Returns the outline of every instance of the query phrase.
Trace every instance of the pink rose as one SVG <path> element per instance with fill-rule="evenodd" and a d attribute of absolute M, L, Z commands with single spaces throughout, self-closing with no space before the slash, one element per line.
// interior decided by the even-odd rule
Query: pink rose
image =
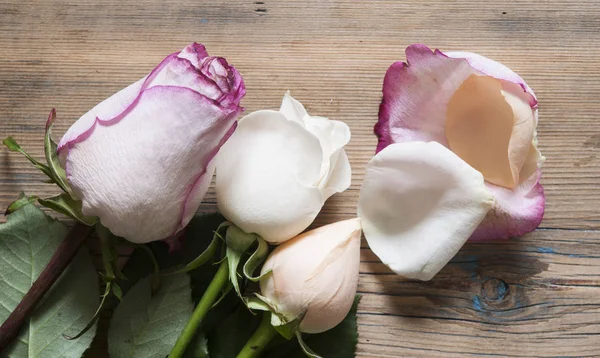
<path fill-rule="evenodd" d="M 450 260 L 467 240 L 489 240 L 523 235 L 538 228 L 543 216 L 545 200 L 540 180 L 543 157 L 538 149 L 536 128 L 538 120 L 537 100 L 532 90 L 519 75 L 500 63 L 474 53 L 433 51 L 419 44 L 406 48 L 406 62 L 395 62 L 386 72 L 383 87 L 383 97 L 375 130 L 379 140 L 377 154 L 368 165 L 359 202 L 359 210 L 367 240 L 375 253 L 397 273 L 411 278 L 430 279 Z"/>
<path fill-rule="evenodd" d="M 115 234 L 137 243 L 164 239 L 178 232 L 189 222 L 206 193 L 214 171 L 214 157 L 236 128 L 236 119 L 243 109 L 238 105 L 246 90 L 241 75 L 224 58 L 209 56 L 204 46 L 194 43 L 164 59 L 149 75 L 113 95 L 96 106 L 74 123 L 58 144 L 58 153 L 74 195 L 82 202 L 83 215 L 95 216 Z"/>

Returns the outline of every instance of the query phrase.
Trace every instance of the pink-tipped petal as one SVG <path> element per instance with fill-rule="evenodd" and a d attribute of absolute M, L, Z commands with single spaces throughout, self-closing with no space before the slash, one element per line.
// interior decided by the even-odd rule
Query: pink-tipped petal
<path fill-rule="evenodd" d="M 236 116 L 194 91 L 183 87 L 159 86 L 143 91 L 135 105 L 128 110 L 126 118 L 116 122 L 97 121 L 90 136 L 70 146 L 67 158 L 68 178 L 77 197 L 83 201 L 83 214 L 100 217 L 102 223 L 115 234 L 139 243 L 163 239 L 174 234 L 190 220 L 190 202 L 196 205 L 205 192 L 212 177 L 212 160 L 223 141 L 230 131 Z"/>
<path fill-rule="evenodd" d="M 187 59 L 189 61 L 197 68 L 200 68 L 201 64 L 201 61 L 205 58 L 209 56 L 207 51 L 204 45 L 200 44 L 194 42 L 183 49 L 178 55 L 178 57 Z"/>
<path fill-rule="evenodd" d="M 540 225 L 544 215 L 545 199 L 544 191 L 542 186 L 539 182 L 539 177 L 541 173 L 537 173 L 534 186 L 527 182 L 512 190 L 496 186 L 490 184 L 486 184 L 487 188 L 495 196 L 495 203 L 480 225 L 471 236 L 470 240 L 475 241 L 480 241 L 498 239 L 507 239 L 511 237 L 517 237 L 533 231 Z"/>
<path fill-rule="evenodd" d="M 194 184 L 190 189 L 184 201 L 184 208 L 179 227 L 176 230 L 182 230 L 193 217 L 195 214 L 197 209 L 205 195 L 212 180 L 216 165 L 216 160 L 211 160 L 205 170 L 199 173 Z M 237 127 L 237 118 L 241 112 L 240 110 L 229 113 L 229 116 L 222 121 L 225 126 L 230 125 L 229 129 L 221 139 L 220 143 L 213 150 L 209 157 L 214 158 L 222 146 L 231 136 Z"/>
<path fill-rule="evenodd" d="M 192 89 L 213 100 L 218 101 L 224 94 L 220 87 L 209 77 L 200 72 L 188 59 L 172 56 L 167 66 L 163 67 L 154 74 L 146 84 L 145 88 L 161 85 L 164 86 L 178 86 L 187 87 Z"/>
<path fill-rule="evenodd" d="M 203 45 L 194 43 L 180 52 L 169 55 L 147 76 L 118 92 L 97 105 L 84 115 L 68 130 L 59 143 L 57 151 L 61 152 L 70 143 L 78 142 L 78 137 L 87 135 L 97 120 L 101 121 L 114 120 L 134 104 L 143 90 L 157 86 L 176 86 L 189 88 L 208 98 L 213 100 L 221 106 L 236 109 L 245 94 L 245 87 L 241 76 L 237 70 L 227 64 L 226 60 L 216 57 L 210 59 L 218 59 L 217 63 L 221 70 L 218 72 L 210 70 L 212 61 L 204 63 L 208 55 Z M 231 83 L 231 87 L 221 88 L 218 83 L 223 83 L 223 81 Z M 219 76 L 225 76 L 224 80 Z M 62 154 L 61 159 L 66 155 Z M 205 71 L 200 70 L 205 67 Z"/>
<path fill-rule="evenodd" d="M 517 84 L 521 86 L 536 99 L 533 91 L 519 75 L 506 66 L 496 61 L 475 53 L 458 51 L 452 51 L 450 52 L 444 52 L 444 55 L 453 58 L 466 59 L 470 66 L 476 70 L 482 73 L 492 77 Z"/>
<path fill-rule="evenodd" d="M 445 131 L 446 109 L 452 96 L 466 78 L 473 74 L 477 73 L 465 60 L 449 58 L 438 51 L 434 52 L 426 46 L 417 44 L 409 46 L 406 50 L 407 63 L 396 62 L 388 70 L 384 78 L 383 91 L 383 97 L 379 112 L 379 120 L 375 127 L 375 132 L 379 139 L 377 150 L 378 153 L 389 144 L 405 141 L 435 141 L 447 146 Z"/>
<path fill-rule="evenodd" d="M 72 125 L 59 142 L 57 151 L 62 152 L 68 144 L 75 141 L 81 136 L 92 128 L 98 118 L 112 119 L 117 117 L 129 107 L 139 95 L 145 79 L 141 79 L 123 89 L 97 105 L 84 115 Z"/>

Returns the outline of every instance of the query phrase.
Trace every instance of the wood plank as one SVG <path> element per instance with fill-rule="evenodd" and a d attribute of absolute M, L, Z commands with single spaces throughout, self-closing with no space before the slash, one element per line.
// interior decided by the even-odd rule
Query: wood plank
<path fill-rule="evenodd" d="M 541 230 L 524 238 L 492 243 L 469 244 L 429 283 L 401 280 L 380 263 L 369 249 L 363 250 L 359 291 L 364 294 L 360 307 L 360 351 L 366 356 L 453 356 L 484 355 L 510 357 L 535 356 L 598 356 L 600 350 L 600 231 Z"/>
<path fill-rule="evenodd" d="M 363 251 L 360 290 L 364 295 L 360 308 L 360 356 L 454 356 L 484 354 L 504 356 L 600 356 L 599 276 L 600 181 L 600 120 L 600 66 L 600 15 L 597 0 L 401 1 L 241 1 L 141 0 L 137 2 L 76 0 L 0 0 L 0 137 L 12 135 L 33 154 L 41 156 L 44 121 L 51 107 L 58 108 L 57 139 L 81 115 L 98 102 L 147 73 L 166 55 L 194 40 L 206 44 L 210 53 L 225 56 L 243 73 L 248 92 L 243 104 L 248 111 L 277 107 L 287 88 L 313 113 L 348 122 L 354 136 L 347 150 L 353 167 L 352 188 L 328 201 L 314 226 L 353 216 L 366 162 L 372 157 L 376 141 L 371 129 L 376 121 L 383 75 L 392 62 L 404 59 L 403 50 L 408 44 L 418 42 L 446 50 L 470 50 L 500 60 L 523 76 L 534 89 L 540 102 L 539 144 L 547 158 L 543 180 L 547 195 L 547 211 L 540 231 L 521 239 L 498 243 L 468 244 L 443 272 L 429 283 L 406 282 L 388 272 L 366 247 Z M 42 196 L 57 193 L 21 156 L 1 150 L 0 155 L 0 209 L 6 206 L 21 190 Z M 215 211 L 215 194 L 211 189 L 200 210 Z"/>

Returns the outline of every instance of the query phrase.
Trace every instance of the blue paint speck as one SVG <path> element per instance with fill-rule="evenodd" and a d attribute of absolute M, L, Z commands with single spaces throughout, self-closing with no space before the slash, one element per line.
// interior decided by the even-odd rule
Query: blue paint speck
<path fill-rule="evenodd" d="M 207 23 L 210 21 L 207 19 L 201 19 L 200 22 L 203 23 Z"/>
<path fill-rule="evenodd" d="M 473 308 L 478 311 L 483 311 L 483 309 L 481 303 L 480 297 L 476 295 L 476 296 L 473 297 Z"/>
<path fill-rule="evenodd" d="M 506 295 L 508 290 L 508 286 L 503 280 L 501 283 L 497 285 L 496 290 L 496 299 L 499 300 L 503 299 Z"/>
<path fill-rule="evenodd" d="M 546 247 L 539 247 L 537 250 L 538 252 L 543 253 L 555 253 L 555 252 L 552 248 Z"/>

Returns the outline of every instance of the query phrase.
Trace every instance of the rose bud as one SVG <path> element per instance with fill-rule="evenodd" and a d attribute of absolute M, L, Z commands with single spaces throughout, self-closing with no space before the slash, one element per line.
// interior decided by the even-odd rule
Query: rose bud
<path fill-rule="evenodd" d="M 245 93 L 244 84 L 239 72 L 222 58 L 209 56 L 204 46 L 195 43 L 167 57 L 147 76 L 106 99 L 80 118 L 67 132 L 59 143 L 58 151 L 62 166 L 66 169 L 67 179 L 76 198 L 82 201 L 83 215 L 98 217 L 103 225 L 117 235 L 138 243 L 164 239 L 180 231 L 191 219 L 204 196 L 211 181 L 214 169 L 214 157 L 236 128 L 236 119 L 243 109 L 238 105 Z"/>
<path fill-rule="evenodd" d="M 256 111 L 240 119 L 237 130 L 223 147 L 217 158 L 216 181 L 217 204 L 222 214 L 230 221 L 248 233 L 256 233 L 271 243 L 281 243 L 299 234 L 313 222 L 326 200 L 335 193 L 345 191 L 350 186 L 351 172 L 349 161 L 343 147 L 350 141 L 350 131 L 346 123 L 309 115 L 301 103 L 291 97 L 289 93 L 284 96 L 280 111 L 266 110 Z"/>
<path fill-rule="evenodd" d="M 289 320 L 302 319 L 299 328 L 302 333 L 320 333 L 333 328 L 343 320 L 351 308 L 355 297 L 359 273 L 361 228 L 359 219 L 352 219 L 324 226 L 302 234 L 277 247 L 269 256 L 262 268 L 260 284 L 261 294 L 266 297 L 279 313 Z"/>

